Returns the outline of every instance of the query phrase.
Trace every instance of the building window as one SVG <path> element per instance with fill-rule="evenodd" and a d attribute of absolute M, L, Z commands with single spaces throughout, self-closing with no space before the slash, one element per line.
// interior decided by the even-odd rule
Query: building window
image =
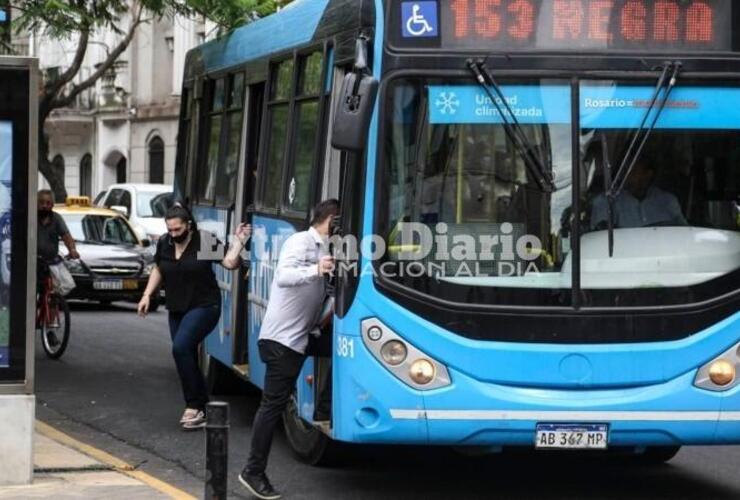
<path fill-rule="evenodd" d="M 60 155 L 56 155 L 52 161 L 52 166 L 54 171 L 58 176 L 62 184 L 66 186 L 65 175 L 65 163 L 63 157 Z"/>
<path fill-rule="evenodd" d="M 164 183 L 164 143 L 161 138 L 155 136 L 155 137 L 150 140 L 148 148 L 149 160 L 149 183 Z"/>
<path fill-rule="evenodd" d="M 122 157 L 118 162 L 116 166 L 116 183 L 125 183 L 127 175 L 127 162 L 125 157 Z"/>
<path fill-rule="evenodd" d="M 92 194 L 92 158 L 90 154 L 85 154 L 80 162 L 80 181 L 79 192 L 81 196 L 86 196 L 90 197 Z"/>

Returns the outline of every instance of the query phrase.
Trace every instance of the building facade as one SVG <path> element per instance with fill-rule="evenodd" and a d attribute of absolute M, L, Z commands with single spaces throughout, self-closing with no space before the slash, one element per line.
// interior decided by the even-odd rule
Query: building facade
<path fill-rule="evenodd" d="M 136 182 L 173 183 L 180 97 L 185 57 L 188 50 L 206 39 L 206 29 L 212 28 L 210 23 L 178 17 L 164 17 L 139 25 L 132 41 L 111 70 L 102 76 L 94 86 L 80 94 L 73 105 L 66 108 L 54 110 L 44 126 L 49 140 L 49 158 L 57 168 L 64 172 L 65 185 L 69 195 L 85 195 L 94 197 L 115 182 Z M 16 40 L 15 51 L 38 57 L 44 78 L 51 79 L 60 74 L 72 63 L 77 46 L 77 40 L 62 41 L 31 34 L 26 40 Z M 124 35 L 108 30 L 92 35 L 83 65 L 74 81 L 79 82 L 90 76 Z M 48 186 L 40 175 L 39 186 Z"/>

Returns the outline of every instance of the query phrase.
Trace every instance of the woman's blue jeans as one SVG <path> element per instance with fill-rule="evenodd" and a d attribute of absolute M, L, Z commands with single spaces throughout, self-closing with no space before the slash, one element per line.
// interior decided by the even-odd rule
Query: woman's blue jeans
<path fill-rule="evenodd" d="M 208 394 L 203 375 L 199 369 L 198 360 L 198 349 L 200 344 L 205 338 L 217 325 L 220 315 L 220 306 L 194 308 L 185 312 L 169 312 L 169 327 L 173 343 L 172 351 L 181 383 L 187 408 L 204 410 L 208 400 Z"/>

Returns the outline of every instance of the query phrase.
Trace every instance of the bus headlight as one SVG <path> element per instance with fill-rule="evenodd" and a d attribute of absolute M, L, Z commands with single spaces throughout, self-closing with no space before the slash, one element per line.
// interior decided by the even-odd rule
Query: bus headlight
<path fill-rule="evenodd" d="M 425 385 L 429 383 L 434 379 L 435 373 L 434 365 L 428 359 L 416 359 L 411 365 L 409 372 L 410 378 L 419 385 Z"/>
<path fill-rule="evenodd" d="M 364 345 L 379 362 L 395 376 L 406 384 L 418 390 L 429 390 L 451 385 L 451 380 L 447 367 L 408 342 L 376 318 L 371 318 L 362 321 L 362 337 Z M 382 338 L 383 342 L 377 342 Z"/>
<path fill-rule="evenodd" d="M 381 349 L 381 355 L 384 361 L 390 365 L 397 366 L 405 361 L 407 354 L 406 346 L 401 342 L 397 340 L 390 340 L 383 345 Z"/>
<path fill-rule="evenodd" d="M 724 359 L 714 361 L 709 367 L 709 379 L 715 384 L 719 386 L 725 386 L 730 384 L 734 381 L 736 373 L 735 365 Z"/>
<path fill-rule="evenodd" d="M 699 369 L 695 381 L 695 386 L 712 391 L 725 391 L 734 387 L 740 383 L 737 376 L 737 371 L 740 366 L 740 344 L 737 344 L 731 348 L 710 361 Z"/>

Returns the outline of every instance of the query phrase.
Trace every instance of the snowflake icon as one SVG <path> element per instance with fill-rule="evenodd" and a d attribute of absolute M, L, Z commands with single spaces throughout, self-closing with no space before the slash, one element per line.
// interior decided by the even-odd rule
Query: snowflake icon
<path fill-rule="evenodd" d="M 457 109 L 460 105 L 460 101 L 459 100 L 454 92 L 441 92 L 435 102 L 435 104 L 442 115 L 448 114 L 453 115 L 456 113 Z"/>

